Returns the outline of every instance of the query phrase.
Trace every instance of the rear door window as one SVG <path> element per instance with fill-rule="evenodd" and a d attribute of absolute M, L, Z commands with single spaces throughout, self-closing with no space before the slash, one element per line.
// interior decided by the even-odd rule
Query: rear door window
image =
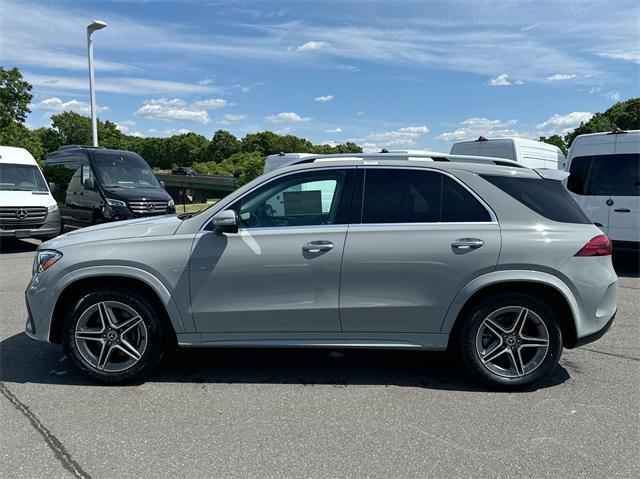
<path fill-rule="evenodd" d="M 640 154 L 616 154 L 614 155 L 600 155 L 576 157 L 572 160 L 570 168 L 570 175 L 567 186 L 569 190 L 577 194 L 591 196 L 640 196 Z"/>
<path fill-rule="evenodd" d="M 362 214 L 362 223 L 368 224 L 383 223 L 419 223 L 492 221 L 488 210 L 462 186 L 454 180 L 440 173 L 432 171 L 421 171 L 413 169 L 395 169 L 371 168 L 366 170 Z"/>
<path fill-rule="evenodd" d="M 542 216 L 553 221 L 568 223 L 587 224 L 591 223 L 580 207 L 573 199 L 560 181 L 534 178 L 518 178 L 494 175 L 480 175 L 485 179 L 530 209 Z"/>

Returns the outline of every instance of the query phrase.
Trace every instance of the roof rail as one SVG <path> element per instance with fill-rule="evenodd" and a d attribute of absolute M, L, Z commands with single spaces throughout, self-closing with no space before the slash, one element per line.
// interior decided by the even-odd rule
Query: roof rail
<path fill-rule="evenodd" d="M 92 149 L 105 149 L 104 147 L 96 146 L 84 145 L 73 144 L 69 145 L 64 145 L 59 147 L 57 151 L 63 151 L 73 149 L 83 148 Z"/>
<path fill-rule="evenodd" d="M 413 151 L 394 150 L 378 153 L 355 153 L 333 154 L 317 154 L 295 159 L 281 167 L 313 163 L 317 161 L 329 160 L 352 159 L 356 158 L 366 160 L 381 160 L 390 159 L 419 160 L 443 162 L 482 163 L 503 166 L 524 168 L 523 165 L 513 160 L 499 158 L 461 155 L 454 155 L 436 152 L 423 151 L 425 152 Z"/>
<path fill-rule="evenodd" d="M 618 127 L 614 128 L 611 132 L 609 132 L 606 134 L 613 135 L 620 134 L 624 134 L 628 133 L 626 131 L 621 129 Z"/>

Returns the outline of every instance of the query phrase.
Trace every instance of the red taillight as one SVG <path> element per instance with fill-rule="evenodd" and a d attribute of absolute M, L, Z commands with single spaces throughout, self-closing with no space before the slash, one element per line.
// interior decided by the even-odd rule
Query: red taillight
<path fill-rule="evenodd" d="M 593 238 L 579 251 L 574 256 L 607 256 L 612 255 L 612 244 L 609 238 L 605 235 L 600 235 Z"/>

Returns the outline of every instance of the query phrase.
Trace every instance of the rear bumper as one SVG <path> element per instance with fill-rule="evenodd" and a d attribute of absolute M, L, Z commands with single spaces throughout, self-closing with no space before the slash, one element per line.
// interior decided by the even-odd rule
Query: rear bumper
<path fill-rule="evenodd" d="M 614 323 L 615 319 L 616 313 L 614 313 L 607 323 L 599 330 L 595 332 L 581 338 L 578 338 L 574 347 L 579 347 L 595 341 L 599 339 L 610 330 Z"/>

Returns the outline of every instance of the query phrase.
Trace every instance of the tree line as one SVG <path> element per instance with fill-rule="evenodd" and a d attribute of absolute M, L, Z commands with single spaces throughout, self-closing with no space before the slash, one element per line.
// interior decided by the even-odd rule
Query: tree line
<path fill-rule="evenodd" d="M 361 147 L 351 142 L 335 145 L 315 145 L 306 139 L 291 135 L 281 135 L 268 131 L 248 134 L 241 139 L 224 130 L 217 130 L 210 139 L 192 132 L 165 137 L 141 137 L 124 134 L 114 122 L 98 120 L 97 125 L 100 144 L 107 148 L 130 150 L 138 153 L 155 169 L 170 169 L 181 166 L 192 166 L 196 172 L 203 174 L 217 174 L 234 176 L 240 185 L 262 174 L 265 156 L 281 152 L 336 153 L 362 153 Z M 89 145 L 92 140 L 90 118 L 74 112 L 62 112 L 51 117 L 51 126 L 31 130 L 24 124 L 30 108 L 32 86 L 24 79 L 17 68 L 6 69 L 0 65 L 0 145 L 25 147 L 35 158 L 42 161 L 47 153 L 55 151 L 62 145 L 74 144 Z M 604 112 L 596 113 L 592 118 L 564 136 L 554 135 L 539 138 L 542 141 L 556 145 L 566 154 L 573 140 L 580 134 L 611 131 L 617 128 L 625 130 L 640 128 L 640 98 L 634 98 L 615 104 Z"/>

